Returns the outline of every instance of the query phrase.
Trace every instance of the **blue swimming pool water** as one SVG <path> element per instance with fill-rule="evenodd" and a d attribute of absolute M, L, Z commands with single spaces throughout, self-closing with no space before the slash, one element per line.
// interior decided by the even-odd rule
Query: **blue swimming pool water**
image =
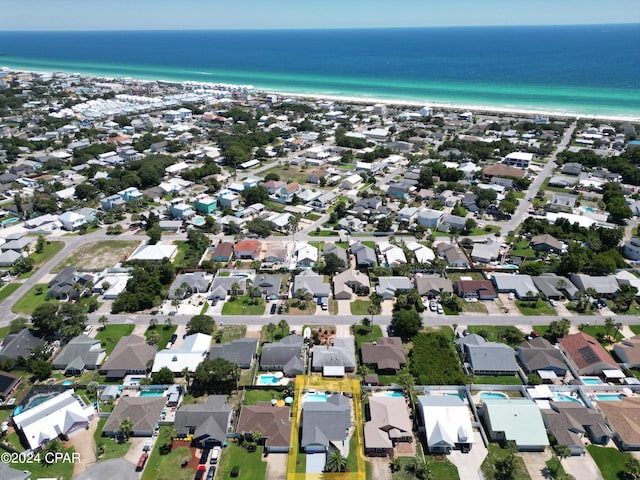
<path fill-rule="evenodd" d="M 309 393 L 304 395 L 303 401 L 306 402 L 327 402 L 328 396 L 327 394 L 323 393 Z"/>
<path fill-rule="evenodd" d="M 14 217 L 6 219 L 1 222 L 2 225 L 5 225 L 17 222 L 19 220 L 17 217 Z"/>
<path fill-rule="evenodd" d="M 280 381 L 279 380 L 276 376 L 272 375 L 259 375 L 257 381 L 257 385 L 269 385 L 276 384 Z"/>
<path fill-rule="evenodd" d="M 456 393 L 447 393 L 446 396 L 455 396 L 459 398 L 463 401 L 465 400 L 465 398 L 462 394 Z"/>
<path fill-rule="evenodd" d="M 404 397 L 403 393 L 401 392 L 397 392 L 393 391 L 395 392 L 385 392 L 384 391 L 383 396 L 390 397 Z"/>
<path fill-rule="evenodd" d="M 509 397 L 503 393 L 497 392 L 484 392 L 480 394 L 480 398 L 483 399 L 506 399 Z"/>
<path fill-rule="evenodd" d="M 616 394 L 597 394 L 596 396 L 597 400 L 604 401 L 621 401 L 622 399 L 620 395 Z"/>
<path fill-rule="evenodd" d="M 74 382 L 70 380 L 66 380 L 62 382 L 63 387 L 64 386 L 68 386 L 73 385 Z"/>
<path fill-rule="evenodd" d="M 602 385 L 603 383 L 599 378 L 595 377 L 581 377 L 581 379 L 585 385 Z"/>
<path fill-rule="evenodd" d="M 554 401 L 567 402 L 572 402 L 582 404 L 582 403 L 579 399 L 572 397 L 571 396 L 557 393 L 554 392 L 552 396 L 552 397 Z"/>
<path fill-rule="evenodd" d="M 596 213 L 596 212 L 593 208 L 589 207 L 582 207 L 582 210 L 588 213 Z"/>
<path fill-rule="evenodd" d="M 192 223 L 197 226 L 201 226 L 205 224 L 205 219 L 201 217 L 195 217 L 194 219 L 193 217 Z"/>
<path fill-rule="evenodd" d="M 163 396 L 164 392 L 163 390 L 143 390 L 145 391 L 140 391 L 139 396 L 140 397 L 158 397 Z"/>

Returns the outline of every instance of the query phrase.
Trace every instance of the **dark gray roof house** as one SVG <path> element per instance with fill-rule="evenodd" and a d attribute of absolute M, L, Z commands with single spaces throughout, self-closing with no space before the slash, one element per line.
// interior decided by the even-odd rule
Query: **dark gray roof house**
<path fill-rule="evenodd" d="M 564 296 L 571 301 L 578 297 L 579 291 L 571 281 L 564 277 L 560 277 L 554 274 L 544 274 L 544 275 L 532 277 L 533 283 L 545 299 L 553 299 L 558 300 Z"/>
<path fill-rule="evenodd" d="M 131 336 L 122 337 L 100 369 L 101 373 L 106 374 L 107 378 L 121 379 L 128 374 L 142 374 L 147 372 L 147 364 L 154 359 L 158 349 L 157 345 L 149 345 L 144 337 L 136 335 L 129 335 Z"/>
<path fill-rule="evenodd" d="M 180 436 L 193 435 L 193 444 L 197 447 L 202 448 L 206 447 L 221 446 L 226 440 L 226 434 L 230 425 L 233 411 L 233 405 L 226 402 L 227 395 L 210 395 L 204 404 L 196 404 L 182 405 L 176 412 L 175 416 L 174 427 Z"/>
<path fill-rule="evenodd" d="M 348 256 L 346 250 L 332 242 L 326 242 L 323 247 L 323 254 L 325 257 L 330 253 L 334 254 L 346 264 L 348 263 Z"/>
<path fill-rule="evenodd" d="M 262 348 L 262 352 L 260 358 L 260 368 L 263 370 L 282 370 L 286 375 L 302 373 L 304 370 L 304 364 L 301 358 L 303 343 L 302 337 L 297 335 L 290 335 L 283 338 L 280 342 L 272 343 L 265 343 Z"/>
<path fill-rule="evenodd" d="M 453 293 L 453 283 L 448 279 L 433 275 L 423 275 L 423 276 L 415 278 L 415 284 L 419 294 L 422 296 L 434 297 L 440 295 L 442 292 Z"/>
<path fill-rule="evenodd" d="M 312 370 L 317 372 L 321 370 L 326 377 L 331 373 L 340 370 L 340 373 L 355 371 L 356 362 L 355 355 L 355 345 L 353 337 L 335 337 L 332 341 L 331 345 L 317 345 L 313 347 L 311 351 L 312 359 Z M 330 367 L 341 367 L 336 370 Z"/>
<path fill-rule="evenodd" d="M 377 264 L 377 258 L 375 250 L 359 242 L 355 242 L 350 246 L 351 252 L 355 255 L 356 259 L 356 263 L 357 267 L 362 268 L 375 267 Z"/>
<path fill-rule="evenodd" d="M 542 410 L 543 418 L 549 434 L 554 435 L 559 445 L 568 445 L 572 455 L 581 455 L 584 450 L 584 435 L 587 435 L 592 444 L 606 445 L 611 439 L 612 433 L 602 415 L 597 411 L 586 407 L 575 402 L 550 402 L 551 410 Z"/>
<path fill-rule="evenodd" d="M 294 278 L 294 294 L 299 290 L 304 292 L 308 292 L 317 298 L 320 297 L 328 297 L 331 292 L 331 288 L 330 284 L 324 281 L 324 276 L 317 274 L 311 269 L 305 269 Z"/>
<path fill-rule="evenodd" d="M 26 328 L 17 333 L 7 335 L 0 346 L 0 361 L 7 359 L 17 360 L 20 357 L 27 359 L 34 348 L 42 346 L 46 343 L 45 340 L 38 336 L 29 329 Z"/>
<path fill-rule="evenodd" d="M 553 371 L 555 375 L 563 377 L 566 374 L 567 368 L 562 352 L 541 336 L 530 340 L 526 340 L 520 344 L 517 350 L 517 355 L 526 373 L 537 372 L 540 370 Z"/>
<path fill-rule="evenodd" d="M 85 335 L 81 335 L 70 340 L 55 358 L 52 363 L 54 369 L 64 370 L 66 374 L 75 374 L 82 373 L 85 369 L 94 370 L 101 364 L 105 357 L 106 351 L 102 348 L 100 340 L 94 339 Z"/>
<path fill-rule="evenodd" d="M 361 355 L 362 363 L 366 365 L 373 365 L 378 372 L 385 372 L 389 371 L 394 373 L 401 369 L 406 363 L 406 354 L 400 337 L 381 337 L 375 342 L 363 342 L 361 345 Z"/>
<path fill-rule="evenodd" d="M 569 277 L 571 281 L 578 289 L 585 291 L 590 288 L 593 288 L 599 295 L 606 296 L 612 296 L 620 289 L 614 276 L 592 276 L 585 274 L 574 274 Z"/>
<path fill-rule="evenodd" d="M 260 288 L 260 293 L 270 300 L 274 300 L 279 297 L 282 279 L 280 275 L 259 274 L 255 276 L 253 283 L 253 287 Z"/>
<path fill-rule="evenodd" d="M 346 440 L 351 424 L 351 409 L 350 400 L 341 394 L 334 393 L 329 395 L 326 402 L 310 402 L 303 399 L 301 428 L 302 428 L 301 448 L 308 453 L 315 453 L 326 452 L 332 443 L 339 445 Z"/>
<path fill-rule="evenodd" d="M 105 423 L 102 434 L 108 436 L 114 436 L 121 432 L 120 425 L 125 419 L 130 418 L 133 423 L 133 429 L 132 436 L 152 436 L 162 412 L 166 405 L 166 397 L 128 397 L 124 396 L 119 400 Z"/>
<path fill-rule="evenodd" d="M 177 275 L 169 290 L 168 297 L 170 299 L 183 299 L 187 294 L 202 293 L 207 292 L 213 277 L 205 272 L 193 272 L 191 273 L 184 273 Z"/>
<path fill-rule="evenodd" d="M 519 368 L 515 358 L 515 353 L 513 349 L 507 345 L 500 343 L 486 341 L 482 336 L 476 334 L 472 334 L 459 339 L 459 344 L 463 347 L 465 354 L 465 359 L 469 364 L 475 375 L 512 375 L 518 372 Z"/>
<path fill-rule="evenodd" d="M 258 343 L 258 339 L 248 338 L 243 338 L 222 344 L 217 344 L 211 347 L 209 355 L 210 359 L 222 358 L 228 361 L 235 363 L 241 368 L 245 369 L 250 368 L 254 357 L 256 355 Z"/>
<path fill-rule="evenodd" d="M 49 282 L 47 294 L 49 297 L 61 300 L 76 299 L 81 296 L 87 283 L 93 280 L 93 277 L 89 275 L 80 275 L 73 266 L 66 267 L 59 273 Z"/>

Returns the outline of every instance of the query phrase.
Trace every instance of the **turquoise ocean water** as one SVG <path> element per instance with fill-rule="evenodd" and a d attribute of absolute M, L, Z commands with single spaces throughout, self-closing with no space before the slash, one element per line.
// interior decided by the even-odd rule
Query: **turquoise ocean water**
<path fill-rule="evenodd" d="M 249 84 L 262 89 L 293 93 L 341 96 L 488 107 L 526 109 L 585 115 L 640 116 L 640 24 L 629 25 L 542 27 L 483 27 L 412 29 L 248 31 L 44 32 L 0 32 L 0 66 L 30 70 L 75 72 L 106 76 L 183 81 L 188 80 L 218 83 Z"/>

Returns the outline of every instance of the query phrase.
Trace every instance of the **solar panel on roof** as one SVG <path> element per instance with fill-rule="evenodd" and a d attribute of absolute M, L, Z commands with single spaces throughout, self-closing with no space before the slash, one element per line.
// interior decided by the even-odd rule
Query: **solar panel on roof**
<path fill-rule="evenodd" d="M 598 355 L 591 349 L 593 348 L 586 346 L 588 347 L 583 347 L 578 350 L 578 353 L 582 356 L 585 361 L 586 362 L 590 364 L 595 363 L 600 360 L 599 359 Z"/>

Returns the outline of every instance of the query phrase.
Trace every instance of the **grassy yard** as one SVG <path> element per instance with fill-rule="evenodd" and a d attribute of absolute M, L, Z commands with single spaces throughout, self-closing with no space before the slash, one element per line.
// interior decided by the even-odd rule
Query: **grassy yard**
<path fill-rule="evenodd" d="M 350 303 L 351 313 L 353 315 L 362 315 L 366 316 L 370 315 L 368 309 L 372 304 L 370 300 L 356 300 Z"/>
<path fill-rule="evenodd" d="M 555 478 L 559 480 L 575 480 L 575 477 L 568 475 L 565 471 L 558 457 L 554 455 L 549 461 L 545 462 L 547 467 L 549 471 L 554 476 L 551 478 Z"/>
<path fill-rule="evenodd" d="M 167 325 L 158 325 L 154 327 L 149 327 L 145 332 L 145 338 L 148 340 L 152 333 L 156 333 L 160 335 L 160 340 L 157 344 L 159 349 L 164 349 L 170 340 L 172 335 L 176 332 L 177 325 L 173 325 L 167 328 Z"/>
<path fill-rule="evenodd" d="M 538 302 L 522 301 L 515 301 L 516 306 L 520 311 L 523 315 L 530 316 L 541 316 L 556 315 L 557 313 L 548 303 L 541 300 L 536 301 Z"/>
<path fill-rule="evenodd" d="M 13 313 L 21 313 L 30 314 L 41 304 L 47 301 L 47 284 L 36 284 L 22 297 L 17 301 L 12 309 Z"/>
<path fill-rule="evenodd" d="M 275 324 L 277 328 L 273 333 L 273 338 L 267 330 L 266 325 L 263 325 L 261 332 L 260 341 L 261 344 L 267 342 L 273 342 L 279 340 L 285 336 L 289 335 L 290 331 L 289 327 L 285 328 L 284 330 L 278 327 L 279 320 L 274 319 L 273 323 Z"/>
<path fill-rule="evenodd" d="M 353 328 L 355 337 L 356 349 L 359 350 L 360 346 L 363 342 L 370 342 L 375 341 L 379 338 L 383 336 L 381 327 L 378 325 L 374 325 L 367 327 L 360 325 L 355 325 Z"/>
<path fill-rule="evenodd" d="M 522 239 L 514 245 L 511 254 L 515 256 L 525 257 L 530 258 L 535 258 L 535 251 L 529 247 L 529 239 Z"/>
<path fill-rule="evenodd" d="M 498 480 L 498 478 L 495 474 L 495 464 L 500 461 L 504 460 L 508 454 L 507 450 L 494 443 L 490 443 L 488 450 L 488 454 L 481 466 L 481 470 L 484 476 L 485 480 Z M 522 458 L 516 455 L 516 471 L 512 478 L 516 478 L 520 480 L 531 480 Z"/>
<path fill-rule="evenodd" d="M 130 335 L 136 326 L 128 324 L 111 324 L 113 325 L 108 325 L 99 332 L 97 334 L 95 338 L 100 340 L 108 355 L 111 353 L 115 346 L 119 341 L 121 337 Z"/>
<path fill-rule="evenodd" d="M 100 271 L 117 263 L 125 260 L 135 249 L 140 243 L 140 241 L 121 240 L 109 240 L 107 241 L 93 242 L 82 246 L 68 256 L 53 269 L 51 273 L 58 273 L 64 268 L 71 265 L 82 271 Z"/>
<path fill-rule="evenodd" d="M 193 469 L 189 468 L 183 469 L 181 466 L 185 458 L 191 458 L 191 453 L 188 447 L 181 447 L 169 452 L 165 445 L 164 436 L 164 430 L 171 427 L 161 427 L 160 432 L 159 439 L 156 443 L 152 452 L 148 460 L 142 476 L 142 480 L 191 480 L 195 473 Z"/>
<path fill-rule="evenodd" d="M 252 298 L 248 296 L 244 296 L 240 297 L 232 297 L 224 303 L 222 310 L 222 315 L 263 315 L 265 311 L 265 303 L 263 298 L 259 297 Z M 255 301 L 257 302 L 256 306 L 249 303 Z"/>
<path fill-rule="evenodd" d="M 230 445 L 223 450 L 218 469 L 216 473 L 217 478 L 225 479 L 230 478 L 231 471 L 234 466 L 239 466 L 239 474 L 236 478 L 239 480 L 261 480 L 265 478 L 266 472 L 266 463 L 262 461 L 262 455 L 263 447 L 259 446 L 255 452 L 249 452 L 244 448 L 232 442 Z"/>
<path fill-rule="evenodd" d="M 486 306 L 480 301 L 476 302 L 472 302 L 462 301 L 462 312 L 484 314 L 488 314 L 488 310 Z"/>
<path fill-rule="evenodd" d="M 521 338 L 511 338 L 511 333 L 515 333 L 519 336 L 521 333 L 516 327 L 510 326 L 477 325 L 479 326 L 469 326 L 468 328 L 469 332 L 481 335 L 488 341 L 505 343 L 509 344 L 509 339 L 511 342 L 511 346 L 515 347 L 521 343 Z"/>
<path fill-rule="evenodd" d="M 73 475 L 74 463 L 71 461 L 61 461 L 49 464 L 46 464 L 38 462 L 26 463 L 11 463 L 10 466 L 18 470 L 27 471 L 31 473 L 31 478 L 60 478 L 66 480 L 71 480 Z M 66 453 L 71 454 L 75 451 L 73 447 L 66 449 L 62 449 L 60 453 Z"/>
<path fill-rule="evenodd" d="M 182 264 L 189 246 L 186 241 L 175 241 L 174 243 L 177 247 L 177 252 L 174 258 L 172 263 L 177 266 L 183 266 Z"/>
<path fill-rule="evenodd" d="M 259 402 L 270 402 L 273 398 L 279 399 L 283 396 L 281 391 L 269 389 L 270 390 L 246 390 L 243 404 L 248 405 L 255 405 Z"/>
<path fill-rule="evenodd" d="M 456 467 L 444 457 L 443 459 L 436 457 L 426 456 L 426 460 L 433 474 L 432 478 L 436 479 L 459 480 L 459 475 Z M 392 474 L 392 480 L 414 480 L 414 475 L 406 470 L 406 465 L 413 459 L 410 457 L 398 457 L 400 466 L 400 469 Z"/>
<path fill-rule="evenodd" d="M 592 336 L 598 340 L 601 344 L 605 346 L 611 343 L 608 339 L 606 341 L 605 338 L 609 335 L 613 336 L 615 329 L 611 329 L 608 333 L 604 325 L 590 325 L 582 327 L 582 331 L 587 334 Z M 615 338 L 615 341 L 619 341 L 622 340 L 623 336 L 622 334 L 618 332 Z M 604 323 L 604 319 L 602 322 Z"/>
<path fill-rule="evenodd" d="M 323 230 L 317 231 L 316 230 L 309 232 L 309 236 L 317 237 L 321 237 L 338 236 L 338 232 L 333 230 Z"/>
<path fill-rule="evenodd" d="M 497 376 L 479 375 L 475 375 L 473 381 L 474 384 L 500 385 L 522 385 L 522 382 L 519 376 L 515 375 L 509 376 Z"/>
<path fill-rule="evenodd" d="M 605 480 L 617 480 L 624 478 L 625 464 L 631 457 L 630 453 L 620 451 L 614 448 L 609 448 L 592 445 L 588 445 L 587 448 L 599 468 L 601 473 Z"/>
<path fill-rule="evenodd" d="M 107 420 L 107 418 L 100 418 L 97 428 L 94 434 L 96 449 L 100 445 L 104 447 L 104 452 L 102 456 L 100 456 L 99 461 L 109 460 L 115 458 L 120 458 L 125 456 L 131 447 L 131 443 L 127 442 L 120 444 L 111 438 L 101 436 L 102 431 Z"/>
<path fill-rule="evenodd" d="M 217 343 L 226 343 L 230 342 L 237 339 L 244 338 L 246 334 L 247 325 L 225 325 L 222 327 L 217 329 L 215 337 Z M 218 342 L 218 335 L 220 335 L 220 341 Z"/>
<path fill-rule="evenodd" d="M 640 325 L 629 325 L 629 327 L 634 334 L 640 334 Z"/>
<path fill-rule="evenodd" d="M 308 178 L 308 174 L 306 170 L 297 166 L 289 165 L 284 165 L 276 166 L 262 172 L 261 175 L 265 176 L 270 173 L 274 173 L 278 175 L 281 181 L 288 182 L 296 182 L 302 185 L 307 183 Z"/>
<path fill-rule="evenodd" d="M 447 278 L 452 282 L 458 281 L 462 277 L 467 277 L 472 279 L 473 280 L 482 280 L 484 279 L 481 273 L 479 272 L 465 272 L 461 273 L 455 272 L 448 272 L 447 274 Z"/>
<path fill-rule="evenodd" d="M 3 301 L 16 291 L 21 285 L 20 283 L 11 283 L 6 285 L 0 289 L 0 303 Z"/>
<path fill-rule="evenodd" d="M 46 241 L 44 248 L 42 252 L 34 252 L 29 256 L 34 262 L 33 268 L 30 272 L 20 275 L 20 278 L 26 278 L 30 277 L 34 273 L 43 265 L 64 248 L 65 245 L 64 242 L 58 241 Z"/>

